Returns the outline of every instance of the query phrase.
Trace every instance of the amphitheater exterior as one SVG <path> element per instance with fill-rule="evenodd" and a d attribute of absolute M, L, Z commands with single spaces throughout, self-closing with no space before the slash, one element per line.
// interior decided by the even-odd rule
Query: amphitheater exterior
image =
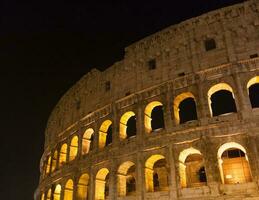
<path fill-rule="evenodd" d="M 259 34 L 259 0 L 249 0 L 242 3 L 210 12 L 169 27 L 129 46 L 125 50 L 125 58 L 103 71 L 92 70 L 79 80 L 60 100 L 50 115 L 45 133 L 45 145 L 40 164 L 40 182 L 34 196 L 35 200 L 140 200 L 207 199 L 252 200 L 259 199 Z"/>

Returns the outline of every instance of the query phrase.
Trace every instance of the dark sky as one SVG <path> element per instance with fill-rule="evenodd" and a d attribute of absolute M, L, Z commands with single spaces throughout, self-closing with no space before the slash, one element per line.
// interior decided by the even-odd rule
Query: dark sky
<path fill-rule="evenodd" d="M 0 4 L 0 36 L 1 98 L 1 133 L 2 143 L 0 147 L 1 152 L 0 183 L 0 199 L 7 200 L 33 200 L 33 193 L 39 182 L 39 161 L 43 152 L 44 138 L 44 131 L 48 116 L 62 94 L 93 67 L 104 69 L 116 61 L 123 58 L 124 48 L 131 43 L 151 34 L 168 26 L 211 10 L 242 1 L 234 0 L 183 0 L 159 1 L 155 0 L 143 1 L 126 0 L 114 1 L 91 1 L 68 3 L 56 0 L 32 1 L 34 3 L 19 3 L 12 0 L 3 0 Z"/>

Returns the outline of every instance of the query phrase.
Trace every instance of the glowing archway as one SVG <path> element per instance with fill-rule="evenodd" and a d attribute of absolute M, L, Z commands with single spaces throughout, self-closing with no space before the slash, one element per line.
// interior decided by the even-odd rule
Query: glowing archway
<path fill-rule="evenodd" d="M 118 169 L 117 182 L 117 186 L 118 196 L 125 196 L 129 195 L 134 194 L 135 190 L 136 190 L 135 173 L 135 165 L 134 163 L 130 161 L 126 161 L 120 165 Z"/>
<path fill-rule="evenodd" d="M 193 99 L 195 105 L 195 99 L 194 95 L 190 92 L 186 92 L 184 93 L 183 93 L 177 96 L 174 100 L 173 108 L 174 112 L 174 116 L 176 124 L 180 124 L 180 113 L 179 115 L 180 110 L 179 107 L 180 103 L 189 98 Z M 195 110 L 196 120 L 197 118 L 196 108 Z"/>
<path fill-rule="evenodd" d="M 166 161 L 164 156 L 159 154 L 156 154 L 151 156 L 146 160 L 145 165 L 145 175 L 146 191 L 151 192 L 164 190 L 168 190 L 168 175 L 166 165 Z M 155 165 L 158 164 L 157 166 Z"/>
<path fill-rule="evenodd" d="M 61 147 L 59 155 L 59 167 L 60 167 L 64 164 L 66 163 L 67 159 L 67 145 L 65 142 Z"/>
<path fill-rule="evenodd" d="M 46 170 L 46 174 L 49 174 L 51 170 L 50 168 L 51 166 L 51 162 L 52 158 L 51 160 L 51 155 L 50 155 L 47 160 Z"/>
<path fill-rule="evenodd" d="M 150 103 L 146 106 L 144 113 L 145 114 L 144 119 L 145 128 L 147 133 L 149 133 L 153 131 L 152 125 L 153 123 L 152 114 L 153 110 L 157 107 L 161 107 L 164 105 L 160 102 L 158 101 L 154 101 Z M 164 123 L 164 121 L 162 118 L 162 123 Z"/>
<path fill-rule="evenodd" d="M 229 184 L 234 184 L 239 183 L 250 182 L 252 178 L 251 175 L 250 167 L 248 159 L 245 148 L 241 145 L 237 143 L 233 142 L 229 142 L 222 145 L 218 150 L 217 156 L 218 160 L 219 167 L 222 183 Z"/>
<path fill-rule="evenodd" d="M 99 130 L 99 147 L 100 149 L 104 148 L 107 144 L 107 140 L 111 137 L 112 140 L 112 134 L 113 133 L 109 132 L 109 130 L 112 124 L 112 121 L 111 120 L 107 120 L 103 122 Z M 111 142 L 110 140 L 109 144 Z"/>
<path fill-rule="evenodd" d="M 89 179 L 89 175 L 85 173 L 84 175 L 83 173 L 79 179 L 77 186 L 77 199 L 79 200 L 83 200 L 87 199 L 88 193 L 88 187 Z"/>
<path fill-rule="evenodd" d="M 92 149 L 93 145 L 93 140 L 94 130 L 92 128 L 88 128 L 83 135 L 82 144 L 82 155 L 85 155 L 86 154 Z"/>
<path fill-rule="evenodd" d="M 57 166 L 58 155 L 58 151 L 56 149 L 52 158 L 51 171 L 51 172 L 55 171 L 55 170 Z"/>
<path fill-rule="evenodd" d="M 259 108 L 259 76 L 256 76 L 252 78 L 248 81 L 247 86 L 248 93 L 250 101 L 252 108 Z"/>
<path fill-rule="evenodd" d="M 72 179 L 70 179 L 66 182 L 65 186 L 64 195 L 64 200 L 73 200 L 73 192 L 74 184 Z"/>
<path fill-rule="evenodd" d="M 52 190 L 50 188 L 47 193 L 47 194 L 46 198 L 47 196 L 46 200 L 51 200 L 51 196 Z"/>
<path fill-rule="evenodd" d="M 129 112 L 124 113 L 121 118 L 120 121 L 120 138 L 122 139 L 126 139 L 128 137 L 127 130 L 128 126 L 128 122 L 130 118 L 135 117 L 135 113 L 131 111 L 127 111 Z M 136 124 L 135 122 L 135 126 L 136 128 Z M 137 133 L 133 133 L 131 134 L 135 134 Z"/>
<path fill-rule="evenodd" d="M 59 184 L 57 185 L 56 186 L 54 191 L 53 200 L 60 200 L 61 194 L 61 185 Z"/>
<path fill-rule="evenodd" d="M 208 94 L 208 103 L 210 111 L 211 117 L 216 116 L 215 113 L 216 110 L 213 110 L 212 105 L 214 103 L 216 104 L 214 105 L 220 105 L 216 102 L 212 102 L 212 96 L 217 93 L 221 91 L 226 91 L 229 92 L 225 94 L 227 94 L 230 93 L 232 97 L 231 98 L 233 99 L 228 99 L 230 103 L 230 105 L 224 105 L 225 108 L 231 108 L 231 111 L 229 112 L 236 112 L 236 107 L 234 93 L 232 87 L 225 83 L 220 83 L 215 85 L 210 88 L 207 94 Z M 221 114 L 225 114 L 226 112 L 224 113 L 219 113 Z"/>
<path fill-rule="evenodd" d="M 95 184 L 95 199 L 100 200 L 104 200 L 106 195 L 105 193 L 109 191 L 109 181 L 107 179 L 109 175 L 109 170 L 107 168 L 103 168 L 99 170 L 96 175 Z"/>
<path fill-rule="evenodd" d="M 78 153 L 78 136 L 73 136 L 73 137 L 70 143 L 69 152 L 69 161 L 71 161 L 75 159 Z"/>

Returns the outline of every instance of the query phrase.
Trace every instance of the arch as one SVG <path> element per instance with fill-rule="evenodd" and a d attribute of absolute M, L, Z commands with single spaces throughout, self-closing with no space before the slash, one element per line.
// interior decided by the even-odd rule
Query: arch
<path fill-rule="evenodd" d="M 154 102 L 150 102 L 146 107 L 144 113 L 145 114 L 144 118 L 145 128 L 147 133 L 149 133 L 155 130 L 156 129 L 163 128 L 164 126 L 164 121 L 163 116 L 157 116 L 161 118 L 162 119 L 156 120 L 152 119 L 155 117 L 152 115 L 157 114 L 155 113 L 153 112 L 155 108 L 160 108 L 160 111 L 163 108 L 163 104 L 161 102 L 157 101 L 152 101 Z M 158 126 L 156 127 L 153 126 L 155 125 L 153 124 L 158 123 Z M 158 111 L 157 113 L 159 112 L 159 109 Z"/>
<path fill-rule="evenodd" d="M 53 200 L 60 200 L 61 194 L 61 185 L 59 184 L 57 185 L 56 186 L 54 191 Z"/>
<path fill-rule="evenodd" d="M 59 155 L 59 167 L 60 167 L 64 164 L 66 163 L 67 159 L 67 145 L 65 142 L 61 147 Z"/>
<path fill-rule="evenodd" d="M 99 148 L 101 149 L 108 145 L 112 143 L 112 131 L 111 127 L 112 125 L 112 121 L 110 120 L 105 120 L 102 124 L 99 130 Z"/>
<path fill-rule="evenodd" d="M 235 112 L 236 112 L 236 107 L 234 93 L 232 87 L 225 83 L 220 83 L 211 87 L 208 92 L 208 101 L 211 117 L 216 116 L 228 113 Z M 228 103 L 227 105 L 222 103 L 218 102 L 219 100 L 224 101 Z M 216 98 L 216 100 L 213 100 L 213 98 Z"/>
<path fill-rule="evenodd" d="M 136 188 L 136 182 L 135 165 L 134 163 L 130 161 L 126 161 L 120 165 L 118 169 L 117 180 L 117 186 L 118 196 L 127 196 L 135 194 Z"/>
<path fill-rule="evenodd" d="M 232 184 L 250 182 L 252 178 L 251 175 L 250 167 L 248 159 L 245 148 L 241 145 L 235 142 L 230 142 L 222 145 L 218 150 L 217 156 L 221 178 L 223 184 Z"/>
<path fill-rule="evenodd" d="M 205 182 L 206 184 L 206 174 L 204 164 L 203 157 L 200 151 L 192 147 L 189 148 L 184 150 L 179 154 L 179 171 L 181 187 L 192 187 L 204 185 Z"/>
<path fill-rule="evenodd" d="M 107 168 L 103 168 L 99 170 L 96 175 L 95 186 L 95 199 L 102 200 L 104 200 L 106 195 L 107 196 L 108 196 L 109 186 L 109 170 Z"/>
<path fill-rule="evenodd" d="M 197 119 L 197 115 L 195 99 L 194 95 L 190 92 L 184 92 L 186 93 L 179 94 L 174 100 L 174 102 L 173 107 L 175 120 L 176 124 L 178 124 L 182 123 L 187 122 L 185 121 L 183 122 L 183 118 L 182 118 L 180 110 L 180 104 L 184 102 L 185 100 L 190 99 L 194 102 L 194 108 L 190 111 L 193 112 L 193 115 L 189 117 L 187 121 L 196 120 Z"/>
<path fill-rule="evenodd" d="M 41 200 L 45 200 L 45 193 L 43 191 L 41 195 Z"/>
<path fill-rule="evenodd" d="M 70 179 L 66 182 L 65 186 L 64 195 L 64 200 L 73 200 L 73 190 L 74 184 L 72 179 Z"/>
<path fill-rule="evenodd" d="M 46 174 L 49 174 L 51 170 L 50 167 L 51 169 L 51 155 L 49 155 L 47 161 L 46 170 Z"/>
<path fill-rule="evenodd" d="M 47 193 L 46 200 L 51 200 L 51 195 L 52 191 L 51 188 L 50 188 Z"/>
<path fill-rule="evenodd" d="M 120 121 L 120 137 L 121 139 L 125 139 L 131 136 L 137 135 L 136 134 L 136 122 L 135 113 L 131 111 L 127 111 L 129 112 L 124 113 L 121 118 Z M 133 125 L 129 124 L 130 121 L 128 120 L 133 119 Z"/>
<path fill-rule="evenodd" d="M 82 155 L 84 155 L 88 153 L 93 147 L 94 130 L 92 128 L 88 128 L 83 135 L 82 144 Z"/>
<path fill-rule="evenodd" d="M 145 163 L 145 175 L 146 191 L 150 192 L 159 191 L 168 190 L 168 174 L 166 165 L 166 161 L 164 156 L 159 154 L 155 154 L 157 155 L 153 155 L 148 158 Z"/>
<path fill-rule="evenodd" d="M 85 173 L 81 175 L 78 182 L 77 187 L 77 199 L 80 200 L 86 200 L 88 197 L 88 189 L 89 179 L 89 175 L 86 173 Z"/>
<path fill-rule="evenodd" d="M 69 161 L 71 161 L 75 159 L 78 153 L 78 136 L 73 136 L 71 142 L 70 141 L 69 156 Z"/>
<path fill-rule="evenodd" d="M 248 81 L 247 86 L 247 88 L 249 96 L 250 101 L 252 108 L 259 108 L 259 76 L 256 76 L 252 78 Z"/>
<path fill-rule="evenodd" d="M 56 149 L 52 158 L 51 171 L 51 172 L 55 171 L 55 170 L 57 166 L 58 155 L 58 151 Z"/>

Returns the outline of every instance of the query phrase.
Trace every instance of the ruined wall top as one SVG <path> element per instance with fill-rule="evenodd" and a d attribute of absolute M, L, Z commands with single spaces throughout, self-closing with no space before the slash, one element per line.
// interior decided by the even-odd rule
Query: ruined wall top
<path fill-rule="evenodd" d="M 123 60 L 116 63 L 102 72 L 96 69 L 92 70 L 84 76 L 62 97 L 52 112 L 47 124 L 46 133 L 46 147 L 51 141 L 55 141 L 63 131 L 74 125 L 84 118 L 92 116 L 95 111 L 104 107 L 126 96 L 167 81 L 175 79 L 180 76 L 202 71 L 212 67 L 247 59 L 256 52 L 259 47 L 259 0 L 249 0 L 249 1 L 213 11 L 169 27 L 163 30 L 141 40 L 131 45 L 125 49 L 125 56 Z M 205 45 L 205 41 L 214 39 L 216 46 L 214 49 L 207 51 Z M 155 62 L 155 69 L 152 68 L 152 62 Z"/>

